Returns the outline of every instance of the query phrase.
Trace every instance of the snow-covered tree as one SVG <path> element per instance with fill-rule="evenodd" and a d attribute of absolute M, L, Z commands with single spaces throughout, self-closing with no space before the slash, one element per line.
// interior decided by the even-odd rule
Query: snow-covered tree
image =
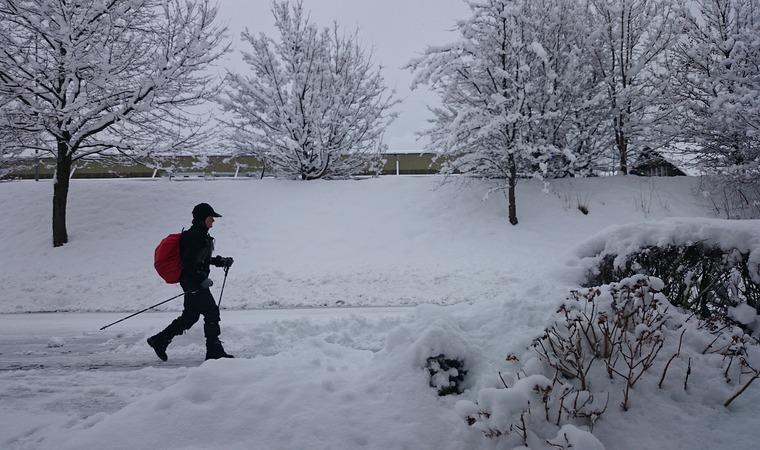
<path fill-rule="evenodd" d="M 229 142 L 236 151 L 254 155 L 278 174 L 309 180 L 330 176 L 348 176 L 371 168 L 379 169 L 383 132 L 395 115 L 391 110 L 396 103 L 370 53 L 361 46 L 357 31 L 349 35 L 343 34 L 336 23 L 330 28 L 320 28 L 310 20 L 301 2 L 274 2 L 271 6 L 279 36 L 276 40 L 264 34 L 256 36 L 247 31 L 241 34 L 251 50 L 242 54 L 250 69 L 249 73 L 229 73 L 229 88 L 219 102 L 232 118 L 227 121 Z"/>
<path fill-rule="evenodd" d="M 663 76 L 665 52 L 673 41 L 674 30 L 677 26 L 675 4 L 672 0 L 586 0 L 585 6 L 589 35 L 585 48 L 593 57 L 594 70 L 604 81 L 604 91 L 606 95 L 607 136 L 616 150 L 621 174 L 628 174 L 628 163 L 638 150 L 645 147 L 656 148 L 662 143 L 656 138 L 660 135 L 654 132 L 657 127 L 666 123 L 671 112 L 670 101 L 667 92 L 667 77 Z"/>
<path fill-rule="evenodd" d="M 684 33 L 670 53 L 673 61 L 671 75 L 682 121 L 678 123 L 682 141 L 691 144 L 690 152 L 696 154 L 698 161 L 707 173 L 727 175 L 736 188 L 748 184 L 760 188 L 760 99 L 760 4 L 755 0 L 690 0 L 684 3 L 683 15 L 685 24 Z"/>
<path fill-rule="evenodd" d="M 534 122 L 529 122 L 532 142 L 537 140 L 548 142 L 563 153 L 561 157 L 553 159 L 545 169 L 541 168 L 542 175 L 546 177 L 581 176 L 593 174 L 607 146 L 601 131 L 604 124 L 604 96 L 600 94 L 601 77 L 593 70 L 589 54 L 583 49 L 589 32 L 582 21 L 582 5 L 575 0 L 535 0 L 526 3 L 526 17 L 533 31 L 533 43 L 531 48 L 545 65 L 546 89 L 537 89 L 532 96 L 539 114 Z"/>
<path fill-rule="evenodd" d="M 53 201 L 53 245 L 60 246 L 67 242 L 66 211 L 71 166 L 75 160 L 113 148 L 128 154 L 142 154 L 192 146 L 203 136 L 202 125 L 206 119 L 192 113 L 192 108 L 215 94 L 214 78 L 206 68 L 226 50 L 223 29 L 214 24 L 217 8 L 206 0 L 1 0 L 0 5 L 0 100 L 3 114 L 1 126 L 3 136 L 13 136 L 6 144 L 6 152 L 35 149 L 54 155 L 57 162 Z"/>
<path fill-rule="evenodd" d="M 429 84 L 441 96 L 441 106 L 433 108 L 432 127 L 425 132 L 429 137 L 431 149 L 449 155 L 443 171 L 465 173 L 505 180 L 501 187 L 508 199 L 510 224 L 517 225 L 515 189 L 519 177 L 550 176 L 567 171 L 572 173 L 576 162 L 588 167 L 590 158 L 577 159 L 576 154 L 591 155 L 599 148 L 593 135 L 599 121 L 591 114 L 598 100 L 594 95 L 594 74 L 586 66 L 583 52 L 577 45 L 576 35 L 579 31 L 574 2 L 545 0 L 467 0 L 472 16 L 457 23 L 460 39 L 447 45 L 427 48 L 423 56 L 412 61 L 408 67 L 416 72 L 414 85 Z"/>

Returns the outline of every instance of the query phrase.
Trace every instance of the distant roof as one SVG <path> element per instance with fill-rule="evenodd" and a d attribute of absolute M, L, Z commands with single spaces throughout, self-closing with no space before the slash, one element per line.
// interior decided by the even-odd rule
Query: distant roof
<path fill-rule="evenodd" d="M 680 143 L 668 148 L 659 149 L 658 152 L 665 160 L 673 165 L 689 176 L 700 176 L 704 174 L 702 170 L 696 164 L 693 154 L 690 150 L 697 147 L 693 144 L 686 144 Z"/>

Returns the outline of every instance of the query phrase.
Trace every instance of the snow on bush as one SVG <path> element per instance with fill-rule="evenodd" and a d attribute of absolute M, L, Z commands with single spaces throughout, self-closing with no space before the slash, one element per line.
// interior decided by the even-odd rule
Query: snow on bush
<path fill-rule="evenodd" d="M 468 369 L 476 353 L 475 349 L 468 343 L 463 333 L 451 319 L 442 316 L 434 319 L 426 325 L 422 333 L 401 326 L 391 334 L 386 342 L 386 350 L 403 349 L 409 356 L 413 367 L 424 369 L 428 374 L 430 387 L 435 388 L 439 395 L 459 394 L 464 390 Z"/>
<path fill-rule="evenodd" d="M 751 273 L 753 281 L 760 284 L 760 224 L 760 220 L 729 220 L 698 218 L 678 218 L 609 227 L 581 244 L 575 249 L 575 253 L 589 269 L 607 256 L 615 255 L 614 264 L 617 268 L 624 266 L 627 257 L 645 247 L 665 247 L 675 245 L 689 245 L 700 242 L 707 247 L 716 247 L 725 251 L 735 250 L 749 255 L 748 262 L 756 269 Z"/>
<path fill-rule="evenodd" d="M 557 380 L 551 380 L 543 375 L 535 374 L 518 379 L 513 386 L 504 389 L 486 388 L 479 391 L 476 401 L 462 400 L 456 403 L 456 412 L 466 420 L 467 424 L 480 431 L 488 438 L 506 438 L 509 444 L 526 446 L 533 449 L 545 448 L 550 435 L 563 449 L 583 440 L 599 442 L 588 432 L 566 422 L 561 428 L 552 421 L 551 409 L 557 406 L 557 396 L 553 394 Z M 560 386 L 558 390 L 568 392 L 570 387 Z M 590 402 L 587 396 L 581 403 Z M 605 448 L 599 443 L 599 448 Z"/>
<path fill-rule="evenodd" d="M 617 376 L 625 380 L 623 409 L 628 409 L 630 390 L 647 370 L 651 368 L 664 344 L 662 330 L 667 317 L 668 301 L 660 292 L 663 286 L 662 281 L 644 276 L 635 276 L 610 285 L 574 292 L 568 301 L 562 304 L 558 311 L 561 317 L 547 328 L 543 336 L 534 342 L 533 347 L 542 360 L 564 378 L 577 381 L 576 386 L 583 391 L 589 390 L 593 366 L 601 361 L 609 377 Z"/>
<path fill-rule="evenodd" d="M 553 439 L 547 441 L 553 449 L 560 450 L 578 449 L 591 450 L 604 450 L 603 444 L 589 432 L 585 431 L 571 425 L 564 425 Z"/>
<path fill-rule="evenodd" d="M 651 283 L 646 276 L 638 276 L 610 285 L 575 292 L 557 309 L 558 316 L 532 345 L 532 349 L 542 364 L 529 363 L 515 375 L 517 379 L 511 387 L 505 380 L 505 389 L 482 389 L 476 402 L 461 401 L 458 405 L 458 410 L 468 423 L 481 431 L 488 437 L 517 434 L 524 445 L 540 437 L 545 441 L 563 425 L 585 425 L 592 428 L 594 423 L 608 408 L 609 394 L 596 395 L 592 390 L 592 379 L 619 377 L 624 380 L 623 409 L 628 408 L 630 390 L 647 370 L 651 368 L 664 343 L 662 331 L 667 315 L 667 300 L 659 292 L 663 283 L 655 278 Z M 525 373 L 530 366 L 544 373 Z"/>
<path fill-rule="evenodd" d="M 464 400 L 457 402 L 456 407 L 457 412 L 466 419 L 467 423 L 482 432 L 486 437 L 497 437 L 514 433 L 519 433 L 526 445 L 530 430 L 526 427 L 531 424 L 533 417 L 530 413 L 531 404 L 539 404 L 543 402 L 545 397 L 552 390 L 552 381 L 542 375 L 536 374 L 519 380 L 514 385 L 507 389 L 489 388 L 481 389 L 475 402 Z"/>
<path fill-rule="evenodd" d="M 720 401 L 727 407 L 760 376 L 760 345 L 741 329 L 716 317 L 704 320 L 673 305 L 664 294 L 665 283 L 660 279 L 643 275 L 636 275 L 617 282 L 575 291 L 562 303 L 542 335 L 536 339 L 522 359 L 510 355 L 507 360 L 519 362 L 512 373 L 500 374 L 504 388 L 482 388 L 474 401 L 460 400 L 455 409 L 468 425 L 488 438 L 506 440 L 505 445 L 522 445 L 534 449 L 567 448 L 604 448 L 592 434 L 595 423 L 613 408 L 618 415 L 636 406 L 635 392 L 684 390 L 691 395 L 706 395 L 712 402 L 729 391 Z M 722 374 L 728 390 L 714 387 L 716 375 Z"/>
<path fill-rule="evenodd" d="M 581 245 L 577 252 L 584 262 L 587 272 L 585 286 L 592 286 L 608 283 L 637 274 L 646 274 L 661 278 L 666 283 L 662 291 L 674 305 L 692 310 L 704 318 L 714 315 L 734 320 L 746 328 L 755 330 L 756 314 L 760 309 L 760 221 L 737 221 L 698 219 L 680 219 L 611 228 Z M 755 310 L 754 316 L 750 314 L 750 308 Z"/>
<path fill-rule="evenodd" d="M 759 317 L 756 309 L 745 303 L 736 306 L 728 308 L 728 316 L 733 320 L 754 330 L 757 330 Z"/>
<path fill-rule="evenodd" d="M 449 358 L 442 354 L 427 358 L 426 367 L 430 376 L 430 386 L 436 388 L 439 395 L 460 394 L 462 391 L 462 385 L 467 371 L 464 367 L 464 362 L 454 358 Z"/>

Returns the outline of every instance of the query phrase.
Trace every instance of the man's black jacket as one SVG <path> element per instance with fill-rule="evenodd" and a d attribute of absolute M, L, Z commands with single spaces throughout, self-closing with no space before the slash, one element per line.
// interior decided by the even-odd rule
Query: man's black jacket
<path fill-rule="evenodd" d="M 203 224 L 194 222 L 190 229 L 182 232 L 180 247 L 183 268 L 181 273 L 180 282 L 185 290 L 196 290 L 201 288 L 200 284 L 209 276 L 211 264 L 221 267 L 223 264 L 219 256 L 212 258 L 212 253 L 214 249 L 214 239 L 209 235 L 207 227 Z"/>

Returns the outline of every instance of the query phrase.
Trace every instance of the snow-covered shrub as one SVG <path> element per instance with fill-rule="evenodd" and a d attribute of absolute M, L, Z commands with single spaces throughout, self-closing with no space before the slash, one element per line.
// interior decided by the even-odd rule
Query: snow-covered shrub
<path fill-rule="evenodd" d="M 608 285 L 576 291 L 559 307 L 556 317 L 545 330 L 544 334 L 533 342 L 531 349 L 540 364 L 530 358 L 516 376 L 517 380 L 504 381 L 505 389 L 489 388 L 480 391 L 476 402 L 460 401 L 456 408 L 469 425 L 479 430 L 487 437 L 517 436 L 525 446 L 540 436 L 545 443 L 563 426 L 587 426 L 592 429 L 595 422 L 607 409 L 610 396 L 608 392 L 610 381 L 595 386 L 591 379 L 622 379 L 622 408 L 628 409 L 631 389 L 653 365 L 664 344 L 662 329 L 668 317 L 668 300 L 659 292 L 663 287 L 660 280 L 643 276 L 636 276 Z M 556 434 L 557 445 L 571 446 L 571 433 Z"/>
<path fill-rule="evenodd" d="M 644 276 L 635 276 L 608 285 L 574 292 L 559 308 L 560 318 L 546 328 L 544 335 L 531 345 L 541 359 L 565 379 L 574 380 L 576 387 L 584 392 L 590 388 L 590 376 L 594 365 L 602 363 L 609 377 L 618 376 L 625 380 L 623 408 L 628 408 L 630 390 L 647 370 L 651 368 L 664 344 L 664 339 L 661 330 L 667 318 L 668 301 L 660 292 L 664 286 L 661 280 Z"/>
<path fill-rule="evenodd" d="M 532 374 L 519 379 L 511 386 L 504 389 L 488 388 L 480 390 L 476 401 L 460 400 L 456 405 L 457 413 L 464 418 L 468 425 L 480 431 L 488 438 L 501 438 L 509 440 L 515 445 L 520 444 L 534 448 L 543 448 L 550 437 L 566 446 L 580 435 L 591 435 L 568 422 L 568 418 L 575 419 L 581 417 L 591 418 L 590 424 L 606 409 L 606 403 L 597 401 L 590 392 L 575 390 L 571 385 L 561 383 L 556 377 L 552 380 L 541 374 Z M 560 430 L 560 422 L 565 423 Z M 595 440 L 592 435 L 590 439 Z"/>
<path fill-rule="evenodd" d="M 401 349 L 408 354 L 414 367 L 420 370 L 424 370 L 427 377 L 429 386 L 435 389 L 440 396 L 455 394 L 461 394 L 467 386 L 467 375 L 476 358 L 477 350 L 469 344 L 464 334 L 455 321 L 444 315 L 440 316 L 425 324 L 423 330 L 398 327 L 386 342 L 386 350 Z M 420 307 L 432 315 L 438 315 L 442 312 L 433 306 Z"/>
<path fill-rule="evenodd" d="M 589 432 L 585 431 L 571 425 L 564 425 L 553 439 L 546 441 L 553 449 L 560 450 L 582 449 L 587 450 L 605 450 L 603 444 Z"/>
<path fill-rule="evenodd" d="M 702 318 L 715 317 L 736 320 L 734 313 L 737 307 L 745 318 L 738 322 L 748 329 L 759 330 L 752 324 L 755 320 L 746 313 L 750 308 L 760 312 L 760 221 L 684 218 L 623 225 L 610 228 L 581 244 L 576 250 L 585 271 L 583 285 L 587 287 L 610 283 L 637 274 L 656 276 L 664 281 L 663 292 L 674 305 L 693 311 Z"/>
<path fill-rule="evenodd" d="M 758 340 L 717 316 L 702 321 L 689 311 L 674 306 L 663 293 L 665 285 L 661 279 L 644 275 L 635 275 L 613 283 L 574 291 L 559 307 L 542 335 L 533 342 L 523 360 L 511 354 L 506 360 L 517 364 L 511 373 L 498 373 L 504 388 L 489 387 L 480 390 L 475 400 L 460 400 L 456 406 L 457 412 L 470 427 L 479 431 L 487 438 L 503 440 L 506 448 L 510 445 L 523 445 L 533 449 L 570 448 L 604 448 L 587 430 L 593 431 L 595 423 L 615 405 L 621 406 L 613 414 L 623 414 L 637 404 L 634 398 L 652 399 L 652 392 L 661 389 L 686 392 L 711 401 L 718 399 L 727 407 L 760 377 L 760 347 Z M 725 384 L 717 387 L 714 379 L 722 374 Z M 739 308 L 732 313 L 740 317 L 747 312 Z"/>
<path fill-rule="evenodd" d="M 443 354 L 435 356 L 427 357 L 426 367 L 430 376 L 430 386 L 436 388 L 439 395 L 441 396 L 453 394 L 460 394 L 463 388 L 462 384 L 468 371 L 464 367 L 464 362 L 455 358 L 450 358 Z"/>
<path fill-rule="evenodd" d="M 663 286 L 662 280 L 639 275 L 608 285 L 576 291 L 559 307 L 556 317 L 531 347 L 536 358 L 527 361 L 514 379 L 504 380 L 505 389 L 489 388 L 480 390 L 476 402 L 462 400 L 457 405 L 457 410 L 469 425 L 481 431 L 486 437 L 516 439 L 536 449 L 530 442 L 535 440 L 568 449 L 575 438 L 589 433 L 574 427 L 586 426 L 592 429 L 596 420 L 608 409 L 611 387 L 620 386 L 621 408 L 628 409 L 631 390 L 645 374 L 649 373 L 665 343 L 662 330 L 668 318 L 669 301 L 659 292 Z M 556 431 L 563 426 L 572 426 L 576 434 Z M 592 380 L 606 380 L 597 386 Z M 591 435 L 585 438 L 597 442 Z M 622 380 L 621 384 L 608 380 Z"/>
<path fill-rule="evenodd" d="M 695 311 L 701 318 L 716 317 L 733 319 L 730 310 L 747 305 L 756 311 L 760 311 L 760 285 L 752 278 L 757 269 L 750 261 L 750 253 L 736 250 L 725 250 L 699 242 L 689 244 L 658 246 L 648 246 L 628 255 L 623 263 L 616 261 L 617 255 L 605 255 L 596 269 L 590 274 L 586 285 L 592 286 L 607 283 L 637 274 L 645 274 L 655 276 L 664 281 L 663 292 L 673 305 Z M 752 326 L 750 323 L 739 321 L 744 326 Z"/>
<path fill-rule="evenodd" d="M 552 393 L 553 381 L 542 375 L 536 374 L 518 380 L 514 385 L 505 389 L 487 388 L 480 390 L 476 402 L 465 400 L 459 401 L 456 405 L 457 412 L 466 419 L 467 423 L 479 430 L 487 437 L 495 437 L 517 433 L 521 436 L 523 443 L 527 444 L 528 426 L 532 424 L 531 420 L 538 416 L 531 413 L 531 405 L 539 406 Z"/>

